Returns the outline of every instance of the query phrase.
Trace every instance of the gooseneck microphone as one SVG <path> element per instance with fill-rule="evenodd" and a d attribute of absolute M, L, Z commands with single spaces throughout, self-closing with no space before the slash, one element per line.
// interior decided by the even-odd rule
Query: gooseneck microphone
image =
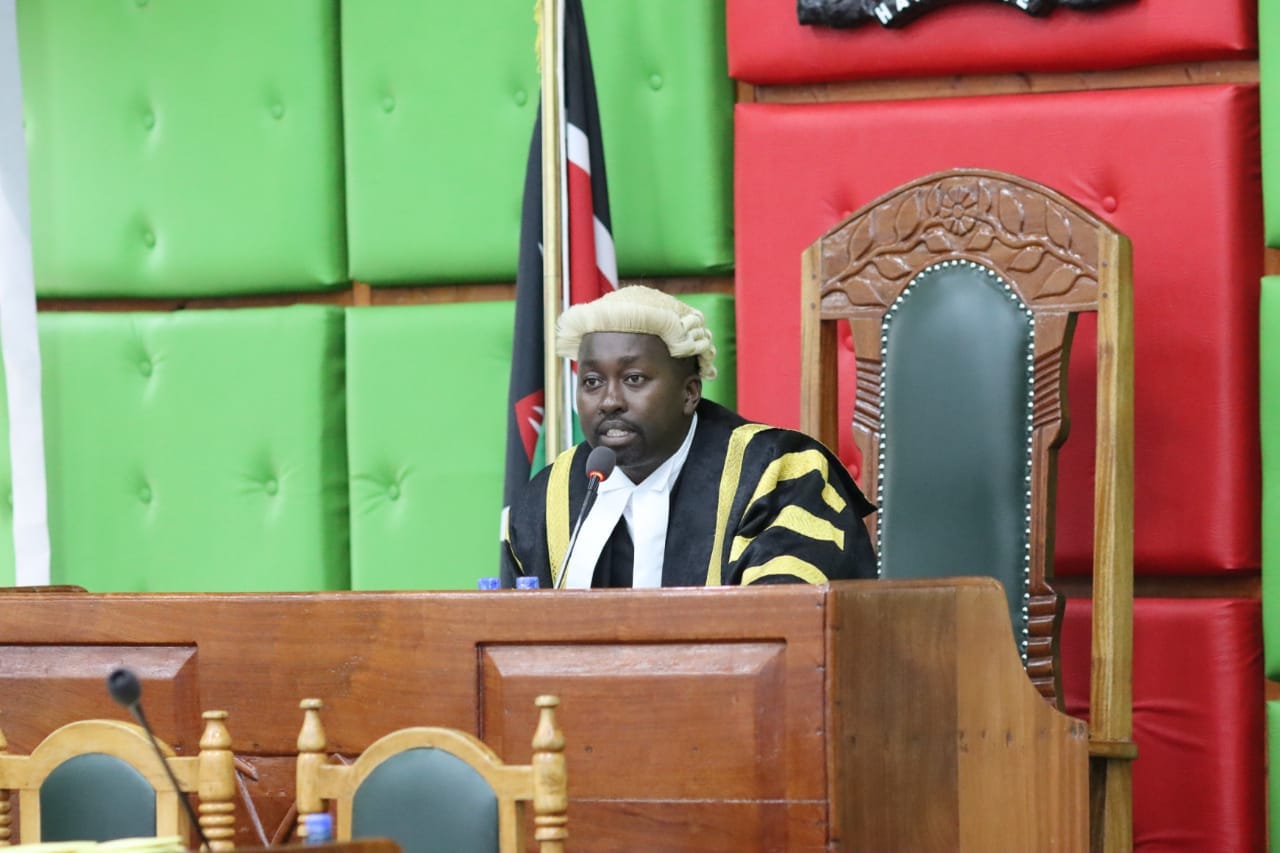
<path fill-rule="evenodd" d="M 133 717 L 144 730 L 181 803 L 200 842 L 202 850 L 211 850 L 210 844 L 187 797 L 183 792 L 151 728 L 144 715 L 141 703 L 141 684 L 135 673 L 127 668 L 117 668 L 110 673 L 106 682 L 108 691 L 113 700 L 128 709 Z"/>
<path fill-rule="evenodd" d="M 559 571 L 557 588 L 562 587 L 566 578 L 568 566 L 583 522 L 594 503 L 597 496 L 599 485 L 612 474 L 616 464 L 616 456 L 613 450 L 604 446 L 597 446 L 588 455 L 585 466 L 588 479 L 587 491 L 575 523 L 567 550 Z"/>

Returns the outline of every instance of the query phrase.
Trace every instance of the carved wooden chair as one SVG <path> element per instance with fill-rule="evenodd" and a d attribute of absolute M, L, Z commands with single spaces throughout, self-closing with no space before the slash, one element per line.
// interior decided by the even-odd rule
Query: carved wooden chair
<path fill-rule="evenodd" d="M 992 574 L 1004 583 L 1019 653 L 1033 683 L 1049 701 L 1061 700 L 1056 644 L 1064 601 L 1051 589 L 1056 453 L 1067 432 L 1066 379 L 1072 333 L 1079 312 L 1097 312 L 1098 334 L 1093 657 L 1090 732 L 1094 769 L 1094 830 L 1105 824 L 1123 836 L 1130 811 L 1132 620 L 1132 471 L 1133 467 L 1131 249 L 1128 239 L 1066 196 L 1027 180 L 988 170 L 953 170 L 918 179 L 873 201 L 826 232 L 804 252 L 802 267 L 802 428 L 834 448 L 839 438 L 836 376 L 838 323 L 848 322 L 856 357 L 855 440 L 863 456 L 865 493 L 880 509 L 867 520 L 885 578 Z"/>
<path fill-rule="evenodd" d="M 335 838 L 340 841 L 373 836 L 389 837 L 398 842 L 404 852 L 493 850 L 508 853 L 525 850 L 524 803 L 533 804 L 535 836 L 540 853 L 562 853 L 566 836 L 568 799 L 563 736 L 555 720 L 556 696 L 540 696 L 535 700 L 541 714 L 532 740 L 533 754 L 531 765 L 505 765 L 494 751 L 470 733 L 440 727 L 418 727 L 397 730 L 376 740 L 351 765 L 327 764 L 327 740 L 319 717 L 320 699 L 303 699 L 304 721 L 299 737 L 296 788 L 299 833 L 305 835 L 305 816 L 323 811 L 326 799 L 336 802 Z"/>
<path fill-rule="evenodd" d="M 18 791 L 19 839 L 22 844 L 76 840 L 103 841 L 129 837 L 176 836 L 186 839 L 189 826 L 180 798 L 191 792 L 198 795 L 199 824 L 215 850 L 233 849 L 235 779 L 233 753 L 224 710 L 204 712 L 205 725 L 197 756 L 179 757 L 164 742 L 159 745 L 180 786 L 175 790 L 142 727 L 113 719 L 71 722 L 48 735 L 27 756 L 8 754 L 6 738 L 0 732 L 0 845 L 7 845 L 11 837 L 9 792 Z"/>

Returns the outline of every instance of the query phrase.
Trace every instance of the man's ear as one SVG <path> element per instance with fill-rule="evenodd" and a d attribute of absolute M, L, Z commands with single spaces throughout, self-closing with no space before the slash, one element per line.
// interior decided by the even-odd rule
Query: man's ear
<path fill-rule="evenodd" d="M 683 412 L 686 416 L 692 416 L 702 398 L 702 379 L 696 372 L 685 381 L 685 392 Z"/>

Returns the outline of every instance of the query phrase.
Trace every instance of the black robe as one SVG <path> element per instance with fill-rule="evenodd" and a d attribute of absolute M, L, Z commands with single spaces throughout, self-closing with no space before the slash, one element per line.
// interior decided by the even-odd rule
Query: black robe
<path fill-rule="evenodd" d="M 672 489 L 662 586 L 708 586 L 876 577 L 876 559 L 862 518 L 874 510 L 835 455 L 803 433 L 750 422 L 705 398 L 698 406 L 698 423 L 688 457 Z M 514 500 L 504 525 L 501 570 L 503 586 L 513 586 L 516 575 L 538 576 L 542 588 L 553 588 L 587 484 L 584 466 L 590 447 L 585 442 L 567 450 L 536 476 Z M 592 586 L 631 586 L 632 548 L 625 521 L 620 519 L 598 562 Z"/>

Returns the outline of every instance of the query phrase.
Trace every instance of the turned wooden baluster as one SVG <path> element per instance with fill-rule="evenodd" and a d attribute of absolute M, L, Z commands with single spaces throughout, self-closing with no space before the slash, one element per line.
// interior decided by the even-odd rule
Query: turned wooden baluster
<path fill-rule="evenodd" d="M 6 847 L 10 845 L 11 833 L 11 812 L 10 793 L 3 773 L 0 773 L 0 847 Z M 3 770 L 3 757 L 7 755 L 8 748 L 7 741 L 1 729 L 0 731 L 0 770 Z"/>
<path fill-rule="evenodd" d="M 297 740 L 298 749 L 296 795 L 297 816 L 296 835 L 299 840 L 306 838 L 305 816 L 324 811 L 324 803 L 316 787 L 321 768 L 326 764 L 327 739 L 318 711 L 324 706 L 321 699 L 310 698 L 300 701 L 300 708 L 304 710 L 304 721 Z"/>
<path fill-rule="evenodd" d="M 563 853 L 567 833 L 567 819 L 568 799 L 564 736 L 557 723 L 554 710 L 560 704 L 557 696 L 544 695 L 536 698 L 535 704 L 541 709 L 532 742 L 533 754 L 532 760 L 534 787 L 533 805 L 534 809 L 535 837 L 541 853 Z"/>
<path fill-rule="evenodd" d="M 205 728 L 199 743 L 200 748 L 198 770 L 199 823 L 213 851 L 234 849 L 235 819 L 234 814 L 235 782 L 234 755 L 231 749 L 231 738 L 225 722 L 228 716 L 227 711 L 205 711 L 203 715 Z"/>

